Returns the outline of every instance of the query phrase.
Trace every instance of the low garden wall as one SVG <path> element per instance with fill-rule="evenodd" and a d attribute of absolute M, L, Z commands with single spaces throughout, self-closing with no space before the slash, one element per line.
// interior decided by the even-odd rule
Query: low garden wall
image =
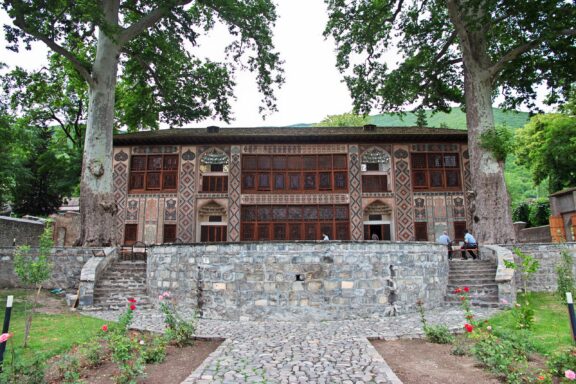
<path fill-rule="evenodd" d="M 528 283 L 528 291 L 539 291 L 550 292 L 557 291 L 557 280 L 556 267 L 561 261 L 561 250 L 567 250 L 572 255 L 573 263 L 573 276 L 576 276 L 576 243 L 572 242 L 563 244 L 555 243 L 525 244 L 517 244 L 516 246 L 523 252 L 536 258 L 539 262 L 540 266 L 536 273 L 531 277 Z M 519 289 L 523 287 L 522 277 L 520 273 L 515 273 L 516 283 L 516 287 Z M 515 255 L 515 263 L 520 263 L 520 259 Z M 506 248 L 513 250 L 514 246 L 507 246 Z"/>
<path fill-rule="evenodd" d="M 84 265 L 93 255 L 93 248 L 71 247 L 57 247 L 52 249 L 49 259 L 52 264 L 52 278 L 42 285 L 46 288 L 77 289 L 80 279 L 81 270 Z M 0 247 L 0 288 L 13 288 L 22 286 L 14 270 L 13 264 L 15 247 Z M 31 248 L 30 254 L 34 255 L 38 253 L 38 248 Z"/>
<path fill-rule="evenodd" d="M 0 216 L 0 247 L 9 247 L 14 245 L 22 245 L 39 246 L 39 239 L 44 229 L 44 223 L 42 222 L 32 220 Z"/>
<path fill-rule="evenodd" d="M 445 246 L 430 243 L 332 242 L 248 243 L 237 244 L 152 246 L 149 250 L 147 273 L 148 292 L 153 298 L 168 290 L 184 306 L 198 306 L 204 318 L 236 320 L 276 319 L 281 320 L 318 320 L 363 318 L 416 310 L 416 300 L 421 299 L 428 308 L 444 305 L 448 276 L 448 264 Z"/>

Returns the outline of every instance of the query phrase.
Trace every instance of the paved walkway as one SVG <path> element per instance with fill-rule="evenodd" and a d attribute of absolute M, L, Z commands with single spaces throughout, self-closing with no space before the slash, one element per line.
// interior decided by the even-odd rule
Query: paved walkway
<path fill-rule="evenodd" d="M 315 322 L 280 322 L 276 321 L 256 322 L 240 322 L 209 320 L 199 320 L 196 336 L 207 338 L 222 338 L 227 339 L 182 384 L 222 383 L 227 384 L 250 383 L 297 383 L 324 384 L 401 383 L 367 339 L 383 339 L 388 340 L 420 337 L 423 333 L 418 312 L 394 317 L 365 320 Z M 428 324 L 446 324 L 452 329 L 463 329 L 464 315 L 459 307 L 444 307 L 425 312 Z M 136 311 L 133 328 L 161 331 L 163 327 L 162 317 L 156 310 Z M 472 308 L 477 318 L 486 318 L 497 312 L 497 309 Z M 90 315 L 112 320 L 117 318 L 119 312 L 89 312 Z"/>

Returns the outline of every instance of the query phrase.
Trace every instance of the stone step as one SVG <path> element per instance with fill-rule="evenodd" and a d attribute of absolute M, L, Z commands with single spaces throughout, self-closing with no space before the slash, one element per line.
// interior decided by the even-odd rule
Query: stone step
<path fill-rule="evenodd" d="M 97 286 L 115 286 L 130 285 L 134 284 L 139 285 L 145 285 L 146 280 L 144 279 L 137 279 L 131 280 L 125 279 L 119 280 L 121 279 L 114 280 L 113 278 L 112 280 L 108 279 L 101 279 L 103 280 L 98 281 Z"/>
<path fill-rule="evenodd" d="M 450 275 L 448 282 L 449 286 L 459 286 L 461 287 L 470 285 L 487 284 L 494 284 L 495 280 L 494 281 L 494 276 L 488 277 L 480 277 L 472 278 L 474 277 L 462 278 L 455 278 Z"/>
<path fill-rule="evenodd" d="M 496 266 L 492 265 L 480 265 L 476 266 L 472 265 L 468 265 L 464 266 L 450 266 L 449 270 L 452 271 L 473 270 L 496 270 L 497 268 Z"/>
<path fill-rule="evenodd" d="M 492 270 L 490 271 L 451 271 L 449 272 L 449 276 L 495 276 L 497 271 L 496 270 Z"/>

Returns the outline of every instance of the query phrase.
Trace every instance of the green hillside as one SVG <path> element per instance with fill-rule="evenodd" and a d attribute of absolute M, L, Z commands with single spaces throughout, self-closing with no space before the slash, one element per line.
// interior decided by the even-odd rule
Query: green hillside
<path fill-rule="evenodd" d="M 445 126 L 449 128 L 462 129 L 466 129 L 466 116 L 464 112 L 458 108 L 454 108 L 450 113 L 446 113 L 440 112 L 433 115 L 430 111 L 427 111 L 427 125 L 431 127 L 436 127 Z M 370 123 L 380 126 L 416 126 L 416 117 L 414 113 L 407 113 L 403 116 L 390 113 L 369 116 Z M 514 129 L 523 127 L 529 121 L 529 115 L 527 112 L 505 111 L 494 107 L 493 111 L 495 119 L 496 125 L 505 125 Z"/>

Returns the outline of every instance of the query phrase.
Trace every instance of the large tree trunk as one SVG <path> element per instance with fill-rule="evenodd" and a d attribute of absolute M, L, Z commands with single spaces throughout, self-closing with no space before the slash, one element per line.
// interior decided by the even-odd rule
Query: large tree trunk
<path fill-rule="evenodd" d="M 466 191 L 469 206 L 471 210 L 472 232 L 480 244 L 496 244 L 511 243 L 515 241 L 515 233 L 513 228 L 510 207 L 510 201 L 507 191 L 504 176 L 504 163 L 496 160 L 492 153 L 480 147 L 480 134 L 494 127 L 494 119 L 492 107 L 492 84 L 487 72 L 474 63 L 469 63 L 465 61 L 465 93 L 470 163 L 473 191 Z"/>
<path fill-rule="evenodd" d="M 115 215 L 117 208 L 113 194 L 112 143 L 116 80 L 120 47 L 100 29 L 99 34 L 95 61 L 92 70 L 93 81 L 89 91 L 89 104 L 80 190 L 81 230 L 81 237 L 80 242 L 85 246 L 106 246 L 115 244 Z M 103 1 L 104 15 L 108 23 L 113 26 L 117 25 L 118 17 L 118 0 Z"/>

